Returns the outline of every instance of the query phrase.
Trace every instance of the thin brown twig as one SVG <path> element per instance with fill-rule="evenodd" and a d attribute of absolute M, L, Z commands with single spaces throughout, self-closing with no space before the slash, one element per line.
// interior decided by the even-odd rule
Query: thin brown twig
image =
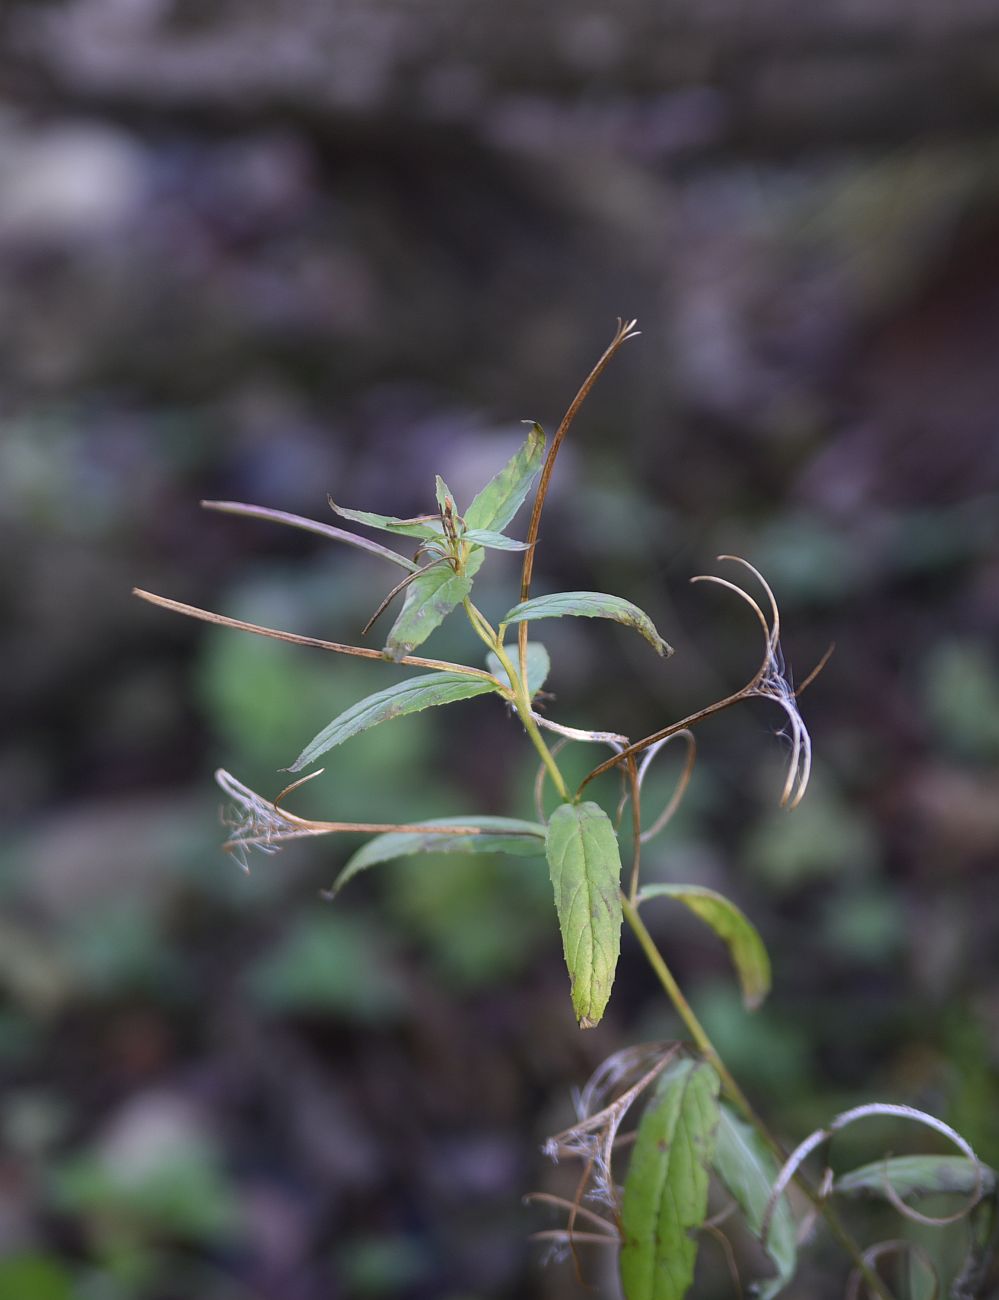
<path fill-rule="evenodd" d="M 133 587 L 133 594 L 154 605 L 209 623 L 293 643 L 383 662 L 388 662 L 382 652 L 366 647 L 358 647 L 282 631 L 231 618 Z M 488 681 L 502 689 L 502 685 L 492 674 L 470 666 L 415 656 L 407 655 L 391 662 L 406 666 L 424 667 L 441 671 L 447 671 Z"/>
<path fill-rule="evenodd" d="M 438 834 L 458 836 L 468 836 L 480 834 L 481 828 L 473 825 L 459 827 L 421 823 L 374 823 L 318 821 L 306 823 L 305 819 L 294 819 L 304 824 L 285 833 L 279 832 L 270 837 L 262 835 L 227 841 L 223 846 L 224 850 L 239 844 L 250 846 L 283 840 L 337 833 L 407 833 Z M 291 814 L 279 809 L 282 817 L 291 818 Z"/>
<path fill-rule="evenodd" d="M 771 652 L 770 629 L 757 602 L 743 590 L 725 580 L 706 575 L 692 578 L 691 583 L 708 579 L 731 589 L 753 608 L 763 628 L 766 645 L 760 665 L 750 680 L 737 691 L 630 745 L 619 754 L 594 768 L 579 785 L 577 795 L 594 779 L 633 754 L 639 753 L 660 741 L 664 740 L 745 699 L 761 681 L 765 675 Z"/>
<path fill-rule="evenodd" d="M 281 805 L 285 798 L 301 787 L 325 772 L 326 768 L 320 768 L 302 777 L 289 784 L 271 801 L 275 810 L 282 811 Z M 285 814 L 296 819 L 294 814 Z"/>
<path fill-rule="evenodd" d="M 827 665 L 835 650 L 835 642 L 829 644 L 829 646 L 816 665 L 794 691 L 795 697 L 800 697 L 821 673 Z"/>
<path fill-rule="evenodd" d="M 551 1205 L 571 1211 L 574 1216 L 583 1218 L 599 1226 L 605 1231 L 613 1235 L 617 1240 L 617 1231 L 614 1225 L 593 1211 L 574 1201 L 553 1194 L 537 1192 L 528 1194 L 522 1199 L 528 1204 L 537 1202 Z M 572 1231 L 571 1224 L 569 1230 Z"/>
<path fill-rule="evenodd" d="M 683 730 L 667 738 L 662 742 L 663 747 L 671 741 L 682 737 L 686 741 L 687 751 L 684 766 L 668 803 L 652 824 L 642 832 L 642 843 L 649 841 L 662 831 L 675 814 L 683 799 L 692 776 L 697 754 L 696 739 L 692 731 Z M 653 756 L 652 752 L 647 752 L 639 769 L 639 779 L 643 777 L 645 769 Z"/>
<path fill-rule="evenodd" d="M 480 828 L 473 825 L 445 825 L 402 823 L 369 823 L 326 821 L 305 818 L 281 808 L 280 801 L 321 773 L 322 769 L 290 784 L 272 801 L 264 798 L 224 769 L 218 769 L 215 774 L 216 783 L 229 796 L 231 803 L 222 813 L 222 821 L 231 833 L 222 848 L 233 856 L 244 870 L 248 870 L 247 850 L 257 848 L 271 854 L 288 841 L 337 833 L 360 833 L 373 834 L 411 832 L 466 836 L 480 833 Z"/>
<path fill-rule="evenodd" d="M 416 564 L 404 556 L 372 540 L 334 526 L 279 510 L 239 502 L 203 500 L 199 503 L 203 508 L 217 512 L 281 523 L 336 540 L 378 556 L 409 570 L 415 570 Z"/>
<path fill-rule="evenodd" d="M 326 769 L 321 769 L 290 784 L 273 800 L 265 800 L 222 769 L 216 772 L 216 781 L 233 799 L 251 801 L 262 807 L 268 807 L 293 829 L 303 834 L 323 834 L 342 831 L 383 832 L 418 832 L 464 836 L 481 834 L 481 828 L 474 825 L 434 825 L 427 823 L 371 823 L 328 821 L 306 818 L 280 807 L 280 802 L 296 789 L 323 773 Z"/>
<path fill-rule="evenodd" d="M 777 603 L 770 586 L 755 567 L 738 557 L 723 555 L 717 559 L 737 562 L 756 576 L 766 592 L 772 610 L 773 626 L 769 624 L 760 604 L 744 589 L 726 579 L 712 575 L 697 575 L 690 582 L 707 582 L 723 587 L 737 595 L 751 608 L 759 623 L 764 636 L 764 650 L 759 667 L 750 680 L 737 691 L 670 725 L 630 745 L 619 754 L 594 768 L 577 787 L 577 799 L 589 782 L 616 765 L 629 761 L 630 756 L 647 749 L 752 696 L 758 696 L 772 700 L 781 706 L 791 721 L 793 749 L 781 802 L 785 806 L 796 807 L 807 785 L 810 766 L 810 741 L 795 704 L 796 692 L 792 691 L 785 678 L 778 640 L 780 624 Z M 806 683 L 814 677 L 814 671 Z"/>
<path fill-rule="evenodd" d="M 666 739 L 743 700 L 750 689 L 759 679 L 758 674 L 752 682 L 738 691 L 630 745 L 619 754 L 613 756 L 596 767 L 583 779 L 578 788 L 577 795 L 593 780 L 620 763 L 627 760 L 628 756 L 643 751 L 658 741 Z"/>
<path fill-rule="evenodd" d="M 642 838 L 640 784 L 638 773 L 638 767 L 633 754 L 626 759 L 627 778 L 630 788 L 632 807 L 632 825 L 633 855 L 629 891 L 629 897 L 633 902 L 637 896 L 639 882 Z"/>
<path fill-rule="evenodd" d="M 575 417 L 601 373 L 623 343 L 637 334 L 635 320 L 626 322 L 619 318 L 614 336 L 584 381 L 566 411 L 554 435 L 544 463 L 534 500 L 526 540 L 528 547 L 524 555 L 521 585 L 521 602 L 528 599 L 533 572 L 534 558 L 541 516 L 558 452 Z M 526 679 L 526 659 L 528 635 L 528 626 L 526 620 L 518 627 L 518 648 L 521 675 Z"/>
<path fill-rule="evenodd" d="M 377 620 L 388 607 L 394 598 L 409 586 L 416 579 L 429 570 L 446 561 L 450 557 L 442 556 L 429 564 L 409 573 L 387 593 L 367 622 L 361 630 L 362 637 L 366 635 Z"/>
<path fill-rule="evenodd" d="M 581 1263 L 577 1254 L 574 1240 L 576 1219 L 578 1214 L 583 1208 L 581 1203 L 595 1163 L 595 1158 L 591 1156 L 584 1169 L 576 1188 L 575 1196 L 572 1202 L 567 1223 L 567 1231 L 570 1239 L 574 1270 L 577 1282 L 581 1286 L 585 1286 Z"/>
<path fill-rule="evenodd" d="M 732 1245 L 727 1236 L 714 1224 L 707 1222 L 702 1225 L 702 1230 L 708 1233 L 720 1246 L 725 1257 L 728 1269 L 739 1299 L 742 1300 L 744 1293 Z"/>

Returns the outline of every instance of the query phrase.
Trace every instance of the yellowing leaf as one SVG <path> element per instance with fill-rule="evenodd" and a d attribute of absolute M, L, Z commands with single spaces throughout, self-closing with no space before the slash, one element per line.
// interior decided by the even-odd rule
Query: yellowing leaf
<path fill-rule="evenodd" d="M 692 885 L 652 884 L 641 889 L 638 900 L 640 904 L 653 897 L 670 897 L 682 902 L 710 926 L 727 945 L 740 982 L 745 1004 L 750 1010 L 758 1007 L 770 990 L 771 974 L 769 958 L 759 933 L 743 912 L 721 894 L 703 887 Z"/>

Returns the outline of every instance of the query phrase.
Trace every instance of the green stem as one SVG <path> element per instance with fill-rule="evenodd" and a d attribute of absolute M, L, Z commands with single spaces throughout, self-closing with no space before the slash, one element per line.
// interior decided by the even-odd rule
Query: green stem
<path fill-rule="evenodd" d="M 513 704 L 529 737 L 563 801 L 570 802 L 571 796 L 553 755 L 544 740 L 532 716 L 529 688 L 525 669 L 523 675 L 518 673 L 505 649 L 502 639 L 472 602 L 466 597 L 464 607 L 470 622 L 477 634 L 497 657 L 508 676 L 511 687 Z"/>
<path fill-rule="evenodd" d="M 489 649 L 495 651 L 497 646 L 498 638 L 497 633 L 479 609 L 466 597 L 462 603 L 472 628 Z"/>
<path fill-rule="evenodd" d="M 533 718 L 526 673 L 522 676 L 515 670 L 512 662 L 498 637 L 492 648 L 509 677 L 515 693 L 514 704 L 526 731 L 548 772 L 558 793 L 564 802 L 571 802 L 569 791 L 555 759 L 543 738 Z"/>
<path fill-rule="evenodd" d="M 642 920 L 634 902 L 622 893 L 622 906 L 626 917 L 649 963 L 700 1052 L 719 1074 L 726 1091 L 737 1107 L 751 1123 L 757 1123 L 750 1104 L 732 1075 L 728 1070 L 672 974 Z"/>
<path fill-rule="evenodd" d="M 760 1118 L 728 1069 L 680 988 L 640 916 L 636 905 L 622 892 L 621 898 L 624 914 L 646 957 L 698 1049 L 719 1075 L 724 1090 L 738 1110 L 764 1140 L 782 1165 L 786 1159 L 786 1154 L 778 1141 Z M 825 1219 L 832 1235 L 848 1255 L 871 1291 L 883 1300 L 894 1300 L 881 1279 L 863 1257 L 862 1253 L 840 1220 L 833 1206 L 817 1192 L 799 1172 L 795 1177 L 795 1182 Z"/>

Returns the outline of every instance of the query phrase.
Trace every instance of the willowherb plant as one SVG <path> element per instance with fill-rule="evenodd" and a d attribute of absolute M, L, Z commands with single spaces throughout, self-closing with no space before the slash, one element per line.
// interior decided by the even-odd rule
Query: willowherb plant
<path fill-rule="evenodd" d="M 665 827 L 687 788 L 697 752 L 692 728 L 711 715 L 753 696 L 772 700 L 783 712 L 791 752 L 780 802 L 793 809 L 806 793 L 811 765 L 811 741 L 797 699 L 826 660 L 794 691 L 783 668 L 778 603 L 763 576 L 743 558 L 719 556 L 757 586 L 764 600 L 730 578 L 708 575 L 693 579 L 722 585 L 750 607 L 764 636 L 760 667 L 741 689 L 634 742 L 619 733 L 568 727 L 542 713 L 538 696 L 552 666 L 543 644 L 529 640 L 530 625 L 548 618 L 591 617 L 615 620 L 638 631 L 661 657 L 673 653 L 646 613 L 621 596 L 588 590 L 530 596 L 541 514 L 560 446 L 594 382 L 624 341 L 635 336 L 634 322 L 619 322 L 614 337 L 576 395 L 547 449 L 544 431 L 535 423 L 517 453 L 463 509 L 438 475 L 434 509 L 408 520 L 329 504 L 344 520 L 417 541 L 413 558 L 340 527 L 241 502 L 202 502 L 207 508 L 304 528 L 374 554 L 405 572 L 374 610 L 365 631 L 401 596 L 401 604 L 382 651 L 297 635 L 237 620 L 137 590 L 149 602 L 205 621 L 339 653 L 429 670 L 368 696 L 335 718 L 307 744 L 288 770 L 300 773 L 353 736 L 407 714 L 491 693 L 515 711 L 539 758 L 534 819 L 472 815 L 403 825 L 309 820 L 286 810 L 284 802 L 315 770 L 268 801 L 222 770 L 215 777 L 228 798 L 226 847 L 244 868 L 252 850 L 274 853 L 288 840 L 348 832 L 375 835 L 345 863 L 328 896 L 334 896 L 357 874 L 389 859 L 426 852 L 503 853 L 547 858 L 574 1007 L 581 1029 L 598 1024 L 611 996 L 625 920 L 691 1037 L 689 1042 L 630 1047 L 605 1062 L 577 1097 L 577 1123 L 545 1144 L 550 1157 L 583 1162 L 575 1197 L 532 1196 L 566 1215 L 564 1225 L 535 1234 L 560 1252 L 595 1246 L 617 1250 L 625 1300 L 680 1300 L 691 1289 L 702 1234 L 719 1242 L 741 1292 L 735 1257 L 720 1224 L 736 1212 L 767 1253 L 772 1275 L 754 1285 L 763 1300 L 778 1295 L 795 1276 L 800 1248 L 820 1218 L 852 1262 L 844 1295 L 892 1297 L 877 1268 L 890 1254 L 908 1255 L 908 1296 L 970 1298 L 981 1294 L 996 1204 L 996 1176 L 951 1127 L 910 1107 L 874 1102 L 845 1112 L 804 1140 L 787 1158 L 717 1053 L 641 919 L 641 907 L 663 897 L 682 903 L 726 943 L 748 1010 L 758 1006 L 770 989 L 770 963 L 764 944 L 750 920 L 722 894 L 694 884 L 640 884 L 641 846 Z M 804 1161 L 843 1128 L 868 1116 L 887 1115 L 926 1124 L 953 1142 L 961 1154 L 885 1158 L 834 1179 L 828 1169 L 816 1186 L 801 1173 Z M 966 1221 L 967 1247 L 958 1275 L 945 1281 L 918 1242 L 891 1239 L 862 1249 L 840 1222 L 837 1200 L 883 1198 L 904 1216 L 926 1226 Z M 519 599 L 494 624 L 471 600 L 474 577 L 491 549 L 524 553 Z M 445 662 L 412 654 L 458 608 L 486 647 L 484 666 Z M 686 763 L 670 803 L 648 826 L 643 823 L 640 792 L 655 755 L 676 738 L 686 744 Z M 606 746 L 612 752 L 571 792 L 557 762 L 560 748 L 572 742 Z M 622 774 L 622 797 L 613 813 L 583 795 L 593 778 L 614 768 Z M 923 1197 L 964 1197 L 954 1213 L 934 1219 L 912 1205 Z M 624 882 L 618 829 L 627 804 L 631 809 L 630 872 Z M 506 532 L 534 489 L 533 503 L 524 541 Z M 797 1222 L 787 1193 L 793 1184 L 812 1209 Z M 626 1117 L 639 1103 L 645 1107 L 635 1130 L 621 1133 Z M 708 1216 L 711 1189 L 727 1203 L 721 1213 Z M 545 788 L 550 781 L 559 802 L 546 816 Z M 543 731 L 560 737 L 550 748 Z"/>

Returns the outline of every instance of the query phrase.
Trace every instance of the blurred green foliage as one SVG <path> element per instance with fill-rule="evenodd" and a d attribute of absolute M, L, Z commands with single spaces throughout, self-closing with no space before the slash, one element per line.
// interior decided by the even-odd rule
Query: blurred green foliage
<path fill-rule="evenodd" d="M 238 1224 L 238 1211 L 232 1195 L 208 1147 L 203 1143 L 186 1147 L 177 1143 L 143 1168 L 125 1172 L 115 1161 L 103 1156 L 82 1154 L 57 1165 L 52 1172 L 52 1200 L 56 1209 L 83 1217 L 98 1243 L 105 1239 L 113 1245 L 139 1245 L 159 1241 L 209 1242 L 232 1235 Z"/>
<path fill-rule="evenodd" d="M 746 857 L 750 868 L 774 889 L 780 891 L 797 888 L 807 881 L 869 877 L 878 867 L 879 851 L 875 832 L 867 820 L 818 772 L 813 775 L 807 799 L 791 818 L 778 809 L 761 818 L 746 842 Z"/>
<path fill-rule="evenodd" d="M 407 1009 L 407 991 L 400 974 L 394 973 L 389 963 L 387 948 L 378 930 L 358 916 L 305 915 L 296 922 L 271 951 L 264 953 L 248 971 L 249 991 L 262 1009 L 292 1014 L 330 1014 L 346 1020 L 375 1023 L 399 1018 Z"/>
<path fill-rule="evenodd" d="M 504 857 L 468 858 L 429 855 L 418 860 L 407 860 L 388 867 L 391 877 L 382 884 L 386 910 L 404 932 L 413 935 L 426 950 L 444 986 L 460 990 L 497 986 L 524 973 L 550 936 L 553 919 L 551 888 L 543 858 Z"/>
<path fill-rule="evenodd" d="M 999 760 L 999 662 L 994 647 L 982 641 L 944 640 L 933 648 L 927 659 L 924 670 L 924 687 L 928 718 L 945 745 L 959 757 L 988 764 Z"/>
<path fill-rule="evenodd" d="M 20 1253 L 0 1261 L 0 1294 L 21 1300 L 73 1300 L 73 1278 L 53 1257 L 37 1254 Z"/>

